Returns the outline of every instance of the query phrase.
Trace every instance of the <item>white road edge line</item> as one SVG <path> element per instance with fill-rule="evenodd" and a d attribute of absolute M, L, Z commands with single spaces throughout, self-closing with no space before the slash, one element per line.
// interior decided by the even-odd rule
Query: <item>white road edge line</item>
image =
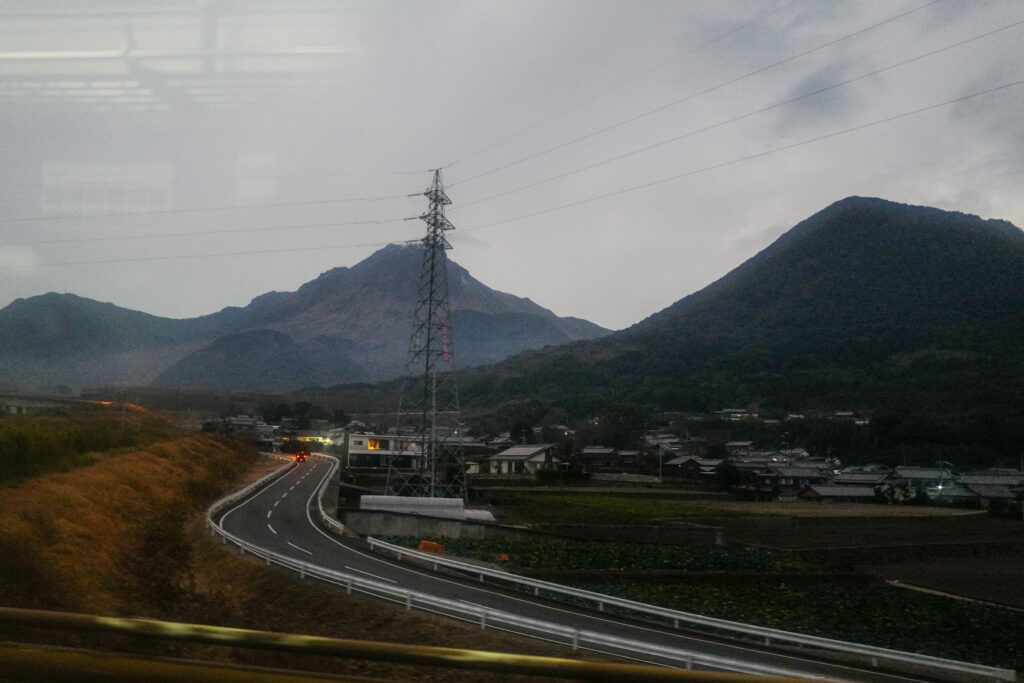
<path fill-rule="evenodd" d="M 253 495 L 249 497 L 242 502 L 223 513 L 220 517 L 218 526 L 223 529 L 228 516 L 258 498 L 288 477 L 288 474 L 286 473 Z"/>
<path fill-rule="evenodd" d="M 313 554 L 312 552 L 298 546 L 294 544 L 289 541 L 287 544 L 292 547 L 300 551 L 312 556 Z"/>
<path fill-rule="evenodd" d="M 268 523 L 267 526 L 270 531 L 274 534 L 276 535 L 277 533 L 275 529 Z"/>
<path fill-rule="evenodd" d="M 377 581 L 382 581 L 397 584 L 395 580 L 377 576 L 369 572 L 351 567 L 346 565 L 343 565 L 345 569 L 353 572 L 357 572 L 371 577 Z"/>

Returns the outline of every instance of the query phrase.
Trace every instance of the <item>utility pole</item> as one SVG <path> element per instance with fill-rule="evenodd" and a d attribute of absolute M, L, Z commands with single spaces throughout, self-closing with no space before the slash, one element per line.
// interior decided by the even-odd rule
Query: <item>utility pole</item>
<path fill-rule="evenodd" d="M 422 239 L 423 253 L 416 306 L 414 311 L 405 381 L 398 409 L 398 436 L 402 433 L 403 416 L 414 417 L 412 444 L 416 444 L 419 450 L 397 456 L 403 462 L 409 454 L 418 465 L 414 474 L 402 477 L 394 466 L 389 466 L 387 488 L 389 494 L 434 497 L 461 497 L 464 484 L 460 466 L 455 476 L 449 479 L 449 466 L 456 463 L 456 450 L 447 437 L 453 436 L 458 424 L 459 402 L 454 376 L 453 352 L 446 252 L 452 248 L 444 233 L 455 229 L 443 212 L 451 202 L 444 190 L 439 169 L 434 171 L 432 184 L 424 193 L 429 203 L 427 211 L 419 217 L 427 226 L 426 236 Z"/>

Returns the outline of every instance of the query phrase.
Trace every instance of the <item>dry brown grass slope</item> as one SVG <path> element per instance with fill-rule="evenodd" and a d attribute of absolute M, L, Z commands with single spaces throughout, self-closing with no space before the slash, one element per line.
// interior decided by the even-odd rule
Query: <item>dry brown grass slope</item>
<path fill-rule="evenodd" d="M 336 637 L 558 656 L 567 652 L 552 646 L 498 634 L 346 594 L 332 587 L 300 581 L 294 574 L 269 568 L 210 537 L 203 524 L 207 504 L 252 479 L 254 470 L 267 469 L 252 450 L 241 444 L 208 436 L 189 436 L 110 458 L 68 473 L 45 475 L 0 493 L 0 605 L 131 616 Z M 62 637 L 44 633 L 28 634 L 0 629 L 0 639 L 31 640 L 60 644 L 227 661 L 410 680 L 520 680 L 516 678 L 473 672 L 405 667 L 379 662 L 306 658 L 262 652 L 95 637 Z"/>

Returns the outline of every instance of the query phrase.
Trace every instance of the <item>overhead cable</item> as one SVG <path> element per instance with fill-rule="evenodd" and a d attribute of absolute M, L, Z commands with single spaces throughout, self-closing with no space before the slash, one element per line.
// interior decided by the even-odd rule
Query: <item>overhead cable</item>
<path fill-rule="evenodd" d="M 109 259 L 38 263 L 30 264 L 10 265 L 4 266 L 10 268 L 27 268 L 82 265 L 117 264 L 135 262 L 163 261 L 212 258 L 301 252 L 324 251 L 336 249 L 369 247 L 380 248 L 393 244 L 408 244 L 415 240 L 395 240 L 397 241 L 354 244 L 278 248 L 265 250 L 259 250 L 188 254 L 180 255 L 170 255 L 143 257 L 129 257 Z"/>
<path fill-rule="evenodd" d="M 794 0 L 758 16 L 751 20 L 660 63 L 613 85 L 553 114 L 534 122 L 484 146 L 474 149 L 448 165 L 453 166 L 525 133 L 607 95 L 648 75 L 656 72 L 672 64 L 685 57 L 741 31 L 770 16 L 790 7 L 801 0 Z"/>
<path fill-rule="evenodd" d="M 552 212 L 586 204 L 610 197 L 617 196 L 715 170 L 839 136 L 862 130 L 936 109 L 1015 87 L 1024 85 L 1024 80 L 1018 80 L 949 100 L 937 103 L 823 135 L 693 170 L 641 184 L 537 211 L 468 228 L 459 229 L 460 234 L 526 219 Z"/>
<path fill-rule="evenodd" d="M 948 45 L 900 62 L 781 101 L 662 141 L 568 171 L 508 190 L 468 202 L 461 202 L 455 209 L 461 209 L 515 193 L 645 152 L 758 115 L 789 104 L 895 69 L 1019 26 L 1024 25 L 1024 19 L 952 44 Z"/>
<path fill-rule="evenodd" d="M 54 244 L 133 240 L 161 238 L 173 238 L 225 234 L 306 229 L 326 227 L 339 227 L 361 225 L 379 225 L 391 223 L 403 222 L 408 219 L 400 218 L 377 220 L 367 220 L 275 226 L 223 229 L 172 233 L 150 233 L 131 235 L 67 238 L 29 241 L 16 243 L 11 243 L 5 246 L 26 246 Z"/>
<path fill-rule="evenodd" d="M 686 102 L 716 91 L 800 58 L 880 27 L 920 11 L 946 0 L 932 0 L 926 4 L 890 17 L 884 20 L 788 57 L 734 78 L 659 106 L 597 130 L 504 164 L 449 184 L 449 187 L 454 187 L 480 178 L 542 156 L 647 117 Z"/>
<path fill-rule="evenodd" d="M 408 194 L 403 193 L 394 195 L 382 196 L 358 197 L 290 202 L 190 208 L 163 209 L 147 211 L 73 215 L 41 216 L 0 219 L 0 223 L 12 223 L 75 220 L 100 218 L 127 217 L 224 211 L 268 208 L 306 206 L 369 201 L 381 201 L 394 199 L 407 198 Z"/>
<path fill-rule="evenodd" d="M 198 177 L 173 178 L 169 179 L 169 183 L 176 184 L 223 181 L 247 181 L 353 177 L 383 176 L 392 175 L 417 175 L 431 173 L 433 169 L 418 170 L 367 172 L 350 172 L 295 174 L 240 175 L 229 175 Z M 81 186 L 108 185 L 116 181 L 110 180 L 68 181 L 62 180 L 50 179 L 44 182 L 0 184 L 0 188 L 33 188 L 49 186 Z"/>

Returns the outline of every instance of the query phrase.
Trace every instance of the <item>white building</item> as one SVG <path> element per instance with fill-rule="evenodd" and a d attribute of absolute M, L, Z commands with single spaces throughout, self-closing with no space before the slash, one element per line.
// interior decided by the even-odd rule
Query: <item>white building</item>
<path fill-rule="evenodd" d="M 388 468 L 391 458 L 396 458 L 394 465 L 405 468 L 413 468 L 419 466 L 420 454 L 419 444 L 413 443 L 408 435 L 397 435 L 358 433 L 348 433 L 346 441 L 345 467 L 350 468 Z"/>

